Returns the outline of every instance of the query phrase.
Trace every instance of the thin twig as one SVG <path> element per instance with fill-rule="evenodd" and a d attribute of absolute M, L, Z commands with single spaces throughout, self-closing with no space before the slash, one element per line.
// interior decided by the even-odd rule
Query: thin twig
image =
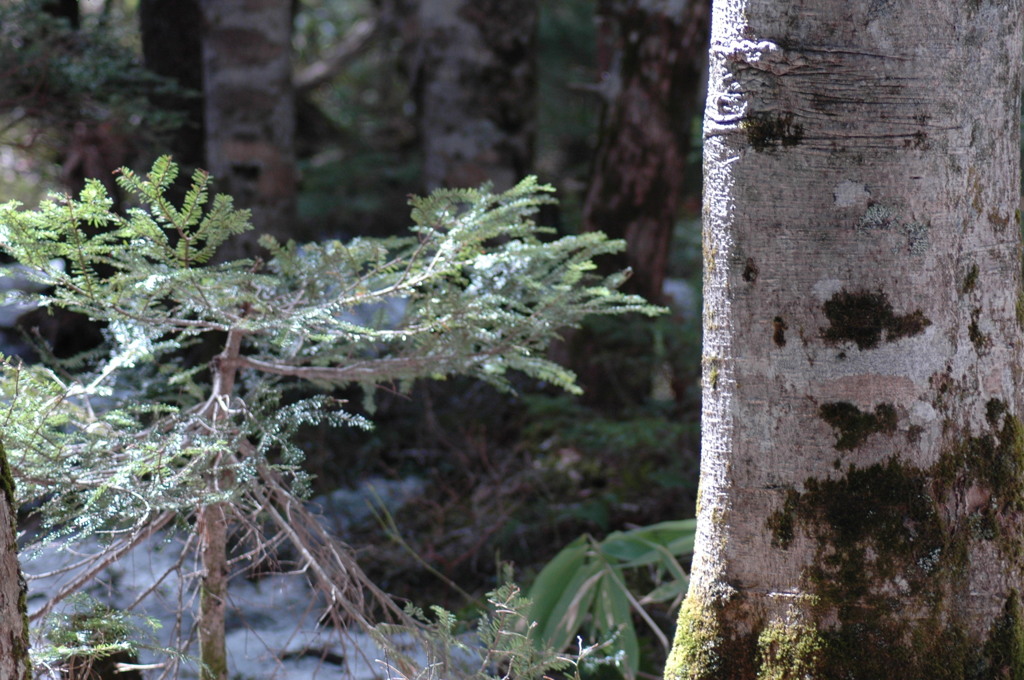
<path fill-rule="evenodd" d="M 33 622 L 47 615 L 59 603 L 79 590 L 99 573 L 129 552 L 144 540 L 170 522 L 176 515 L 171 512 L 164 512 L 152 521 L 148 522 L 132 536 L 124 540 L 120 546 L 113 549 L 109 548 L 95 556 L 95 564 L 64 586 L 37 611 L 29 616 L 29 621 Z"/>

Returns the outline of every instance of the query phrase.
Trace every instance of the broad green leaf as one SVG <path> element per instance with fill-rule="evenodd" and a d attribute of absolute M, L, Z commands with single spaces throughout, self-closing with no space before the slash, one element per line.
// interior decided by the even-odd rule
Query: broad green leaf
<path fill-rule="evenodd" d="M 593 601 L 604 572 L 601 564 L 592 560 L 582 562 L 561 591 L 548 593 L 546 597 L 557 598 L 546 619 L 542 619 L 534 615 L 530 617 L 538 623 L 538 631 L 539 639 L 544 645 L 554 649 L 563 649 L 571 643 L 584 625 L 591 611 Z"/>
<path fill-rule="evenodd" d="M 685 595 L 689 585 L 689 578 L 684 574 L 682 579 L 674 579 L 661 584 L 648 593 L 643 599 L 644 601 L 655 602 L 668 602 Z"/>
<path fill-rule="evenodd" d="M 566 588 L 583 565 L 589 546 L 586 535 L 579 537 L 564 548 L 541 570 L 528 592 L 527 596 L 532 602 L 531 617 L 542 625 L 551 619 L 552 613 Z"/>
<path fill-rule="evenodd" d="M 605 577 L 601 579 L 594 605 L 594 626 L 602 639 L 614 638 L 610 649 L 623 651 L 623 669 L 627 678 L 635 678 L 639 667 L 639 643 L 633 622 L 629 595 L 620 578 L 616 578 L 613 574 L 606 572 Z"/>

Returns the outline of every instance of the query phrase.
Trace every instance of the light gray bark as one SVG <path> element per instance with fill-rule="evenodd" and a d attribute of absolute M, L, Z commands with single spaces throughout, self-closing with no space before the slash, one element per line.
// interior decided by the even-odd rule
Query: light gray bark
<path fill-rule="evenodd" d="M 418 21 L 420 38 L 418 79 L 420 119 L 424 156 L 424 182 L 428 188 L 477 186 L 490 179 L 499 190 L 508 188 L 531 170 L 536 102 L 536 81 L 534 48 L 538 7 L 537 0 L 418 0 Z"/>
<path fill-rule="evenodd" d="M 27 680 L 31 677 L 28 650 L 28 631 L 26 615 L 26 587 L 20 571 L 17 554 L 14 484 L 4 448 L 0 444 L 0 678 L 7 680 Z"/>
<path fill-rule="evenodd" d="M 705 281 L 702 462 L 697 556 L 666 678 L 1024 678 L 1024 633 L 1018 609 L 1024 504 L 1024 429 L 1021 424 L 1019 169 L 1021 2 L 1016 0 L 894 2 L 890 0 L 722 0 L 714 5 L 705 129 Z"/>
<path fill-rule="evenodd" d="M 217 178 L 216 191 L 232 195 L 238 206 L 251 209 L 254 231 L 244 237 L 229 255 L 252 254 L 258 236 L 266 232 L 285 239 L 294 224 L 297 183 L 294 154 L 295 114 L 291 67 L 291 0 L 203 0 L 203 75 L 207 169 Z"/>

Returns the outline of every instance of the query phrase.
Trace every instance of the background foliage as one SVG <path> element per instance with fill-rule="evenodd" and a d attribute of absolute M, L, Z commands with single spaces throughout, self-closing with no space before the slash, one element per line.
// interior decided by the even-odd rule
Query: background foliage
<path fill-rule="evenodd" d="M 417 492 L 392 501 L 393 528 L 419 558 L 391 540 L 372 516 L 364 513 L 347 526 L 352 543 L 366 546 L 360 558 L 372 578 L 390 592 L 459 611 L 470 605 L 421 564 L 425 562 L 479 601 L 492 587 L 500 563 L 514 562 L 519 580 L 528 584 L 565 545 L 590 556 L 578 563 L 584 574 L 602 564 L 640 598 L 655 575 L 640 576 L 614 560 L 601 562 L 603 538 L 658 522 L 691 516 L 695 491 L 698 404 L 699 294 L 666 319 L 623 319 L 598 331 L 610 340 L 609 358 L 629 357 L 633 371 L 653 377 L 650 390 L 621 409 L 598 408 L 550 388 L 560 380 L 556 369 L 530 379 L 483 367 L 476 374 L 516 393 L 462 378 L 411 384 L 403 392 L 331 387 L 331 404 L 345 402 L 343 420 L 374 419 L 373 430 L 338 429 L 282 411 L 274 423 L 295 431 L 296 452 L 306 461 L 312 493 L 325 495 L 387 481 L 417 480 Z M 0 103 L 6 126 L 4 143 L 29 151 L 11 155 L 0 172 L 0 199 L 17 198 L 31 205 L 61 178 L 62 149 L 73 134 L 66 121 L 110 122 L 154 133 L 137 136 L 134 167 L 146 167 L 161 151 L 161 130 L 174 128 L 176 113 L 152 106 L 149 96 L 170 86 L 138 69 L 134 3 L 114 1 L 84 15 L 89 32 L 76 33 L 39 13 L 32 3 L 4 4 L 0 12 L 31 12 L 31 19 L 0 19 L 0 26 L 63 36 L 46 52 L 0 52 L 4 65 L 27 58 L 40 69 L 17 71 L 28 80 L 10 93 L 42 91 L 62 96 L 28 110 L 15 100 Z M 318 241 L 363 236 L 397 237 L 409 224 L 406 196 L 420 191 L 412 89 L 393 38 L 374 41 L 329 85 L 311 95 L 329 124 L 301 151 L 300 238 Z M 542 242 L 575 232 L 598 133 L 600 99 L 590 86 L 598 79 L 592 2 L 584 0 L 543 3 L 538 48 L 540 83 L 536 168 L 542 180 L 558 187 L 561 206 L 542 205 L 542 219 L 559 233 L 539 236 Z M 175 328 L 175 338 L 136 336 L 112 323 L 101 333 L 121 347 L 117 389 L 132 395 L 161 384 L 160 409 L 147 411 L 141 396 L 78 434 L 91 443 L 82 455 L 97 455 L 112 440 L 108 425 L 143 430 L 202 394 L 205 369 L 185 361 L 212 354 L 196 332 Z M 311 0 L 299 4 L 294 43 L 300 64 L 315 60 L 340 35 L 375 12 L 371 2 Z M 120 278 L 118 285 L 154 286 L 149 304 L 177 303 L 203 317 L 205 281 L 183 270 Z M 97 354 L 61 364 L 34 387 L 39 425 L 63 437 L 70 417 L 46 406 L 72 388 L 61 371 L 91 370 L 100 379 L 105 364 Z M 670 274 L 696 291 L 700 268 L 693 205 L 678 223 Z M 108 504 L 110 522 L 134 499 L 109 493 L 124 479 L 111 472 L 96 495 L 95 480 L 83 480 L 82 503 L 91 508 Z M 197 231 L 192 238 L 146 245 L 185 262 L 206 262 L 216 244 Z M 305 266 L 343 265 L 326 246 L 276 247 L 279 264 L 290 260 L 297 276 Z M 67 257 L 69 268 L 52 276 L 73 277 L 89 270 L 69 243 L 62 252 L 26 251 L 18 254 L 45 269 L 55 256 Z M 246 286 L 263 275 L 217 265 L 217 276 L 234 282 L 239 301 L 260 302 Z M 658 672 L 660 653 L 634 610 L 639 646 L 650 652 L 632 670 Z M 35 335 L 26 327 L 36 355 L 62 354 L 45 332 Z M 668 631 L 671 601 L 650 601 L 647 614 Z M 431 306 L 431 315 L 474 314 L 467 294 L 447 309 Z M 73 57 L 84 49 L 103 57 L 85 78 Z M 251 400 L 269 412 L 286 405 L 275 400 L 274 386 Z M 600 636 L 614 633 L 591 613 L 580 629 Z M 140 185 L 143 197 L 135 205 L 158 215 L 166 209 Z M 125 253 L 124 272 L 147 259 L 145 247 Z M 32 373 L 21 373 L 20 382 L 3 381 L 24 399 Z M 266 345 L 281 348 L 295 338 L 286 327 Z M 164 492 L 167 505 L 188 503 L 179 490 Z M 380 340 L 346 345 L 354 351 L 376 351 Z M 113 391 L 102 379 L 92 400 L 106 400 Z M 93 183 L 81 202 L 93 204 L 103 192 Z M 104 215 L 83 213 L 82 221 L 104 227 Z M 459 271 L 444 285 L 469 290 Z M 163 367 L 142 358 L 159 354 L 174 359 Z M 310 392 L 291 385 L 289 399 L 309 398 Z M 301 325 L 313 328 L 320 310 L 310 310 Z M 0 46 L 17 47 L 19 38 L 5 34 Z M 79 309 L 94 314 L 103 307 L 79 301 Z M 85 278 L 82 290 L 111 284 Z M 79 460 L 68 460 L 63 469 L 76 476 Z M 119 266 L 97 253 L 97 267 Z M 388 313 L 384 306 L 370 312 L 380 321 Z M 310 291 L 333 283 L 306 281 Z M 424 333 L 417 351 L 435 341 Z M 156 317 L 154 306 L 134 311 Z M 65 518 L 84 506 L 68 505 Z M 672 552 L 683 567 L 686 555 Z M 191 297 L 174 299 L 180 288 Z M 29 143 L 35 134 L 47 144 Z M 187 446 L 176 455 L 187 461 Z"/>

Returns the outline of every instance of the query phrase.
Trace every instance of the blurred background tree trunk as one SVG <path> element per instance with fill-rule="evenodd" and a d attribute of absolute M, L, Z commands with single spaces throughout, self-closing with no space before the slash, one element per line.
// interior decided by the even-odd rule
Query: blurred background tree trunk
<path fill-rule="evenodd" d="M 598 36 L 598 68 L 603 77 L 597 88 L 605 103 L 591 177 L 582 212 L 582 229 L 627 240 L 627 250 L 618 256 L 610 256 L 601 263 L 607 274 L 630 266 L 633 273 L 623 288 L 661 304 L 672 238 L 686 184 L 693 126 L 703 99 L 711 0 L 645 2 L 641 0 L 601 0 L 597 6 Z M 585 390 L 585 401 L 615 410 L 625 403 L 643 401 L 650 392 L 654 366 L 636 367 L 637 356 L 651 357 L 654 338 L 649 321 L 643 320 L 644 331 L 609 333 L 609 320 L 597 320 L 571 336 L 569 358 Z"/>
<path fill-rule="evenodd" d="M 77 29 L 80 25 L 80 12 L 78 0 L 50 0 L 43 3 L 43 9 L 53 16 L 66 19 L 71 27 Z"/>
<path fill-rule="evenodd" d="M 414 57 L 418 66 L 415 77 L 424 160 L 423 180 L 426 188 L 477 186 L 490 179 L 498 189 L 507 189 L 531 170 L 536 116 L 536 72 L 535 43 L 538 15 L 538 0 L 419 0 L 417 13 L 419 42 Z"/>
<path fill-rule="evenodd" d="M 254 231 L 232 241 L 220 256 L 231 257 L 254 254 L 258 237 L 266 232 L 286 239 L 296 220 L 297 178 L 294 153 L 295 109 L 292 83 L 291 52 L 292 0 L 210 0 L 202 4 L 202 43 L 204 114 L 207 168 L 217 179 L 216 192 L 233 195 L 237 206 L 251 209 Z"/>
<path fill-rule="evenodd" d="M 154 103 L 167 109 L 185 112 L 187 121 L 167 139 L 168 149 L 184 173 L 189 175 L 197 168 L 203 166 L 205 145 L 203 111 L 203 69 L 201 32 L 196 28 L 202 26 L 202 14 L 198 0 L 140 0 L 138 10 L 144 65 L 153 72 L 172 79 L 186 92 L 169 95 L 161 94 L 154 95 Z"/>
<path fill-rule="evenodd" d="M 687 0 L 679 13 L 679 1 L 601 0 L 597 5 L 599 70 L 603 78 L 599 89 L 606 101 L 590 183 L 583 208 L 583 231 L 602 231 L 611 237 L 627 239 L 628 250 L 607 267 L 610 271 L 632 266 L 633 276 L 624 288 L 660 303 L 671 240 L 686 182 L 686 160 L 690 151 L 693 125 L 702 102 L 711 0 Z"/>

